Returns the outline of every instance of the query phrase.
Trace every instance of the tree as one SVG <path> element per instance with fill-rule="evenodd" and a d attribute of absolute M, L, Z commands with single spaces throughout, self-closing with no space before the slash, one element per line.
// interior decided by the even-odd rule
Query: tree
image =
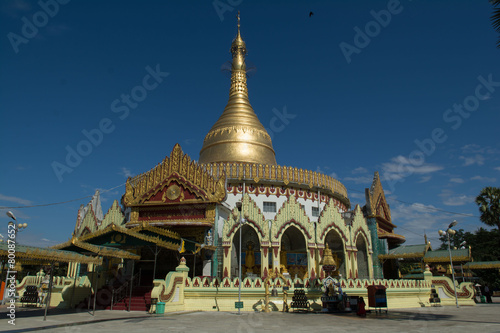
<path fill-rule="evenodd" d="M 451 246 L 459 248 L 460 244 L 464 241 L 466 241 L 466 247 L 471 246 L 472 255 L 474 262 L 483 261 L 496 261 L 500 260 L 500 247 L 497 245 L 500 244 L 500 230 L 495 229 L 491 230 L 487 230 L 483 228 L 479 228 L 474 233 L 466 232 L 462 229 L 457 230 L 455 234 L 450 236 Z M 473 275 L 479 279 L 476 281 L 482 284 L 487 283 L 495 290 L 500 289 L 500 272 L 496 269 L 483 269 L 481 270 L 473 270 Z M 447 234 L 440 237 L 441 245 L 439 249 L 443 250 L 448 248 Z"/>
<path fill-rule="evenodd" d="M 476 197 L 475 201 L 479 208 L 480 214 L 481 212 L 480 220 L 484 223 L 489 226 L 496 226 L 500 231 L 500 188 L 492 187 L 486 187 L 481 190 L 480 194 Z"/>
<path fill-rule="evenodd" d="M 500 0 L 490 0 L 490 3 L 495 7 L 492 14 L 491 19 L 493 28 L 500 34 Z M 500 49 L 500 37 L 499 40 L 497 42 L 497 47 L 499 47 Z"/>
<path fill-rule="evenodd" d="M 457 232 L 451 236 L 450 234 L 450 238 L 451 248 L 458 248 L 457 249 L 461 247 L 460 244 L 465 241 L 467 247 L 472 244 L 473 244 L 474 240 L 474 236 L 475 235 L 470 232 L 465 232 L 464 229 L 460 229 L 455 231 Z M 444 235 L 440 236 L 439 239 L 441 242 L 441 246 L 440 244 L 439 250 L 447 250 L 448 248 L 448 237 L 445 233 Z"/>

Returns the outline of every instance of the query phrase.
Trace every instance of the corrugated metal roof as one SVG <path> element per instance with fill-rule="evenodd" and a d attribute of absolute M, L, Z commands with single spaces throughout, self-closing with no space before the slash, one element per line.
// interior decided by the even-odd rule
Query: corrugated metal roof
<path fill-rule="evenodd" d="M 448 250 L 437 250 L 433 251 L 429 251 L 425 254 L 424 259 L 425 262 L 449 262 L 450 255 Z M 451 250 L 452 258 L 453 262 L 468 261 L 472 261 L 469 248 L 465 249 L 461 249 Z"/>

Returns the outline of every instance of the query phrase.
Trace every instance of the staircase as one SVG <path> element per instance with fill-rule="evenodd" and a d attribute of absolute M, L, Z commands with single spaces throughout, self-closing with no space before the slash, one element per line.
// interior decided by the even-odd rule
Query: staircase
<path fill-rule="evenodd" d="M 148 311 L 151 304 L 151 296 L 152 286 L 139 286 L 141 278 L 141 270 L 133 277 L 133 282 L 132 297 L 130 297 L 130 280 L 126 281 L 120 286 L 114 288 L 110 285 L 106 285 L 97 290 L 96 309 L 100 310 L 104 309 L 109 310 L 129 310 L 129 303 L 130 305 L 130 311 Z M 77 305 L 77 308 L 83 309 L 88 308 L 90 303 L 90 309 L 93 309 L 94 298 L 94 294 L 92 294 L 89 301 L 88 297 Z"/>
<path fill-rule="evenodd" d="M 151 303 L 151 295 L 152 287 L 135 287 L 132 292 L 132 297 L 127 296 L 113 305 L 112 310 L 127 310 L 130 302 L 130 311 L 148 311 L 150 307 Z M 111 305 L 106 307 L 106 309 L 111 309 Z"/>

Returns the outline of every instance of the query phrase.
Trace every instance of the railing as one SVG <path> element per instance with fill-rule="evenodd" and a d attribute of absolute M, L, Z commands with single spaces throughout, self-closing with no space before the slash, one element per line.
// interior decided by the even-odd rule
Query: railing
<path fill-rule="evenodd" d="M 113 305 L 127 297 L 127 293 L 130 293 L 129 285 L 131 285 L 131 289 L 140 285 L 141 275 L 141 269 L 138 270 L 140 271 L 133 276 L 132 276 L 130 280 L 126 281 L 123 285 L 117 288 L 114 288 L 112 291 L 111 303 L 110 310 L 113 310 Z M 132 284 L 130 284 L 130 281 L 132 281 Z"/>
<path fill-rule="evenodd" d="M 193 161 L 187 155 L 182 152 L 180 146 L 176 145 L 170 156 L 165 157 L 163 161 L 151 170 L 127 180 L 127 191 L 135 197 L 137 197 L 160 183 L 170 172 L 178 172 L 194 183 L 208 189 L 213 189 L 219 177 L 223 176 L 229 179 L 251 179 L 258 183 L 262 180 L 280 183 L 295 183 L 304 186 L 324 188 L 345 198 L 349 197 L 345 187 L 340 181 L 319 172 L 284 166 L 249 163 L 220 163 L 200 164 Z"/>

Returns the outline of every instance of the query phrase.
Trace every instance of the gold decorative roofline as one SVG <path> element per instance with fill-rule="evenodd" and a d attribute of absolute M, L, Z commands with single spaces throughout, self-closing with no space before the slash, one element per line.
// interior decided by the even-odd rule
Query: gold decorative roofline
<path fill-rule="evenodd" d="M 293 183 L 311 188 L 322 188 L 331 192 L 349 206 L 348 194 L 344 185 L 338 180 L 319 172 L 284 166 L 249 163 L 234 163 L 228 162 L 201 164 L 191 161 L 190 157 L 182 151 L 180 146 L 176 144 L 170 156 L 165 158 L 162 162 L 149 171 L 127 180 L 126 186 L 125 203 L 130 204 L 136 198 L 141 196 L 164 181 L 172 172 L 177 172 L 193 183 L 209 193 L 213 193 L 213 199 L 223 200 L 223 196 L 220 187 L 226 179 L 231 180 L 251 180 L 256 183 L 265 182 L 287 185 Z"/>
<path fill-rule="evenodd" d="M 73 245 L 77 247 L 94 253 L 99 256 L 119 258 L 140 260 L 141 256 L 118 248 L 102 246 L 88 243 L 81 241 L 76 238 L 73 238 L 68 241 L 64 243 L 56 245 L 52 248 L 57 249 L 62 249 L 67 248 Z"/>
<path fill-rule="evenodd" d="M 339 181 L 331 177 L 318 172 L 296 168 L 277 165 L 270 165 L 251 163 L 211 163 L 202 165 L 207 171 L 215 177 L 222 174 L 226 174 L 228 180 L 253 180 L 256 184 L 262 181 L 269 182 L 283 183 L 287 185 L 291 183 L 308 186 L 310 189 L 314 187 L 327 189 L 348 201 L 348 195 L 345 186 Z"/>

